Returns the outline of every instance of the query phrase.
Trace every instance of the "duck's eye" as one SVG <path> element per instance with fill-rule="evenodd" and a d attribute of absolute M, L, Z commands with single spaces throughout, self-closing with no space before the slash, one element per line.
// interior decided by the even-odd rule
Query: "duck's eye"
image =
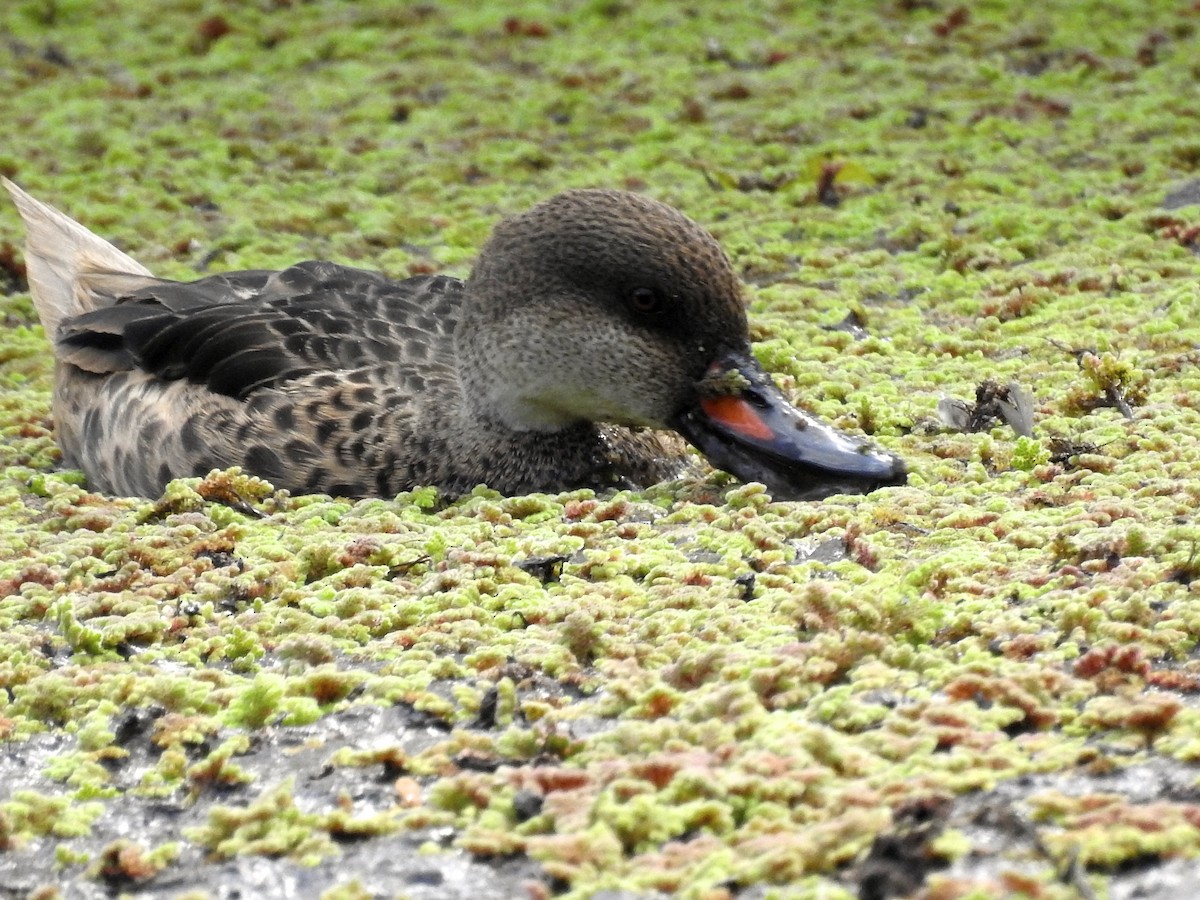
<path fill-rule="evenodd" d="M 627 296 L 627 304 L 632 311 L 640 315 L 652 315 L 662 312 L 664 308 L 664 303 L 660 294 L 651 288 L 639 287 L 631 290 Z"/>

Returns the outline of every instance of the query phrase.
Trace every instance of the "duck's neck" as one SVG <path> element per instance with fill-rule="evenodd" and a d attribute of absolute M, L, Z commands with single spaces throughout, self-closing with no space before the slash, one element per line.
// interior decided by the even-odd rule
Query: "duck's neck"
<path fill-rule="evenodd" d="M 566 417 L 552 406 L 538 402 L 524 395 L 518 386 L 502 382 L 495 374 L 460 366 L 459 377 L 464 399 L 464 409 L 472 419 L 521 435 L 547 435 L 571 430 L 585 422 L 576 417 Z"/>
<path fill-rule="evenodd" d="M 469 295 L 464 298 L 463 312 L 454 333 L 455 357 L 465 413 L 473 419 L 518 433 L 553 433 L 572 429 L 583 422 L 580 416 L 563 412 L 564 407 L 570 408 L 568 389 L 553 374 L 520 329 L 545 327 L 547 323 L 499 320 L 472 304 Z"/>
<path fill-rule="evenodd" d="M 602 438 L 593 423 L 581 422 L 550 431 L 514 430 L 492 416 L 464 407 L 456 436 L 449 443 L 450 468 L 456 472 L 454 491 L 468 491 L 481 481 L 506 494 L 552 491 L 584 486 L 599 488 L 612 486 L 615 476 Z"/>

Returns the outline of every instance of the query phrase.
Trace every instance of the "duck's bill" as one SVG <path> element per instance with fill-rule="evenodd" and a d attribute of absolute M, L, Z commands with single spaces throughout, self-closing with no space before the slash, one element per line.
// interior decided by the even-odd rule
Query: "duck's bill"
<path fill-rule="evenodd" d="M 676 419 L 676 429 L 705 455 L 711 463 L 743 480 L 763 483 L 777 500 L 817 499 L 837 493 L 866 493 L 879 487 L 906 484 L 907 470 L 901 458 L 875 447 L 862 438 L 846 434 L 790 404 L 754 359 L 747 354 L 731 353 L 714 362 L 703 382 L 698 402 Z M 744 386 L 737 390 L 722 392 L 704 391 L 703 384 L 714 384 L 730 376 Z"/>

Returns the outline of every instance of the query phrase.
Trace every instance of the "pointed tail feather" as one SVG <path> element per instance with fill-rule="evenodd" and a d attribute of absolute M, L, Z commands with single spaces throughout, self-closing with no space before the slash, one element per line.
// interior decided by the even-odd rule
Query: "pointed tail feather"
<path fill-rule="evenodd" d="M 34 198 L 9 180 L 0 176 L 0 182 L 7 189 L 23 219 L 27 230 L 25 257 L 29 284 L 36 309 L 47 335 L 52 339 L 57 335 L 61 321 L 104 304 L 102 296 L 89 289 L 86 276 L 101 273 L 117 273 L 146 276 L 152 275 L 144 266 L 54 208 Z"/>

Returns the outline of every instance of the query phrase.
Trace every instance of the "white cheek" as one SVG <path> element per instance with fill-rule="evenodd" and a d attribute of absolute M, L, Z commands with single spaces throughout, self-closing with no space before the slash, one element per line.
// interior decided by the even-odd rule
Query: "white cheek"
<path fill-rule="evenodd" d="M 493 411 L 511 427 L 526 430 L 546 430 L 564 427 L 580 420 L 655 427 L 666 425 L 671 391 L 664 376 L 661 350 L 645 345 L 618 323 L 585 321 L 580 316 L 555 322 L 552 340 L 536 348 L 529 345 L 527 329 L 515 328 L 496 342 L 498 350 L 492 394 Z"/>

